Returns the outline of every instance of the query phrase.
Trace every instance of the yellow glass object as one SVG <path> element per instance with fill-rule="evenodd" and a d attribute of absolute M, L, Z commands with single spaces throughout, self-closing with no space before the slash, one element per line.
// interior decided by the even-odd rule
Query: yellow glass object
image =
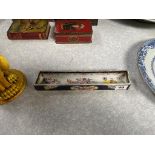
<path fill-rule="evenodd" d="M 0 55 L 0 69 L 3 70 L 8 70 L 9 68 L 9 62 L 8 61 L 4 56 Z"/>
<path fill-rule="evenodd" d="M 1 55 L 0 56 L 0 104 L 4 104 L 8 102 L 13 100 L 22 93 L 26 85 L 26 78 L 24 74 L 20 71 L 13 69 L 9 69 L 9 64 L 6 58 Z"/>

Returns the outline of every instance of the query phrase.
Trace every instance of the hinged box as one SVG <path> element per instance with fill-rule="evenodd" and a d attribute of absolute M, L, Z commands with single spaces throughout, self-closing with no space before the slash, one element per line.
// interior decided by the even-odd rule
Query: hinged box
<path fill-rule="evenodd" d="M 9 39 L 13 40 L 17 40 L 32 39 L 48 39 L 49 34 L 50 30 L 50 26 L 48 20 L 36 19 L 37 20 L 33 19 L 31 20 L 27 19 L 15 19 L 11 25 L 8 31 L 7 30 L 7 35 Z"/>
<path fill-rule="evenodd" d="M 92 41 L 92 32 L 93 34 L 92 26 L 90 20 L 56 20 L 55 24 L 55 28 L 54 32 L 55 40 L 56 43 L 91 43 Z"/>
<path fill-rule="evenodd" d="M 35 89 L 40 90 L 124 90 L 129 88 L 130 86 L 130 82 L 129 78 L 128 73 L 127 71 L 114 71 L 94 72 L 55 72 L 45 71 L 41 71 L 38 76 L 36 81 L 34 85 Z"/>

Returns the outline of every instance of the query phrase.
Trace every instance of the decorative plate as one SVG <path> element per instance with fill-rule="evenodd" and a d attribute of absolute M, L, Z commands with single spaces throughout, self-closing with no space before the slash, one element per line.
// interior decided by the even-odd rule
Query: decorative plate
<path fill-rule="evenodd" d="M 146 41 L 141 49 L 139 50 L 138 55 L 138 65 L 142 76 L 144 80 L 155 94 L 155 39 L 151 39 L 153 40 Z"/>

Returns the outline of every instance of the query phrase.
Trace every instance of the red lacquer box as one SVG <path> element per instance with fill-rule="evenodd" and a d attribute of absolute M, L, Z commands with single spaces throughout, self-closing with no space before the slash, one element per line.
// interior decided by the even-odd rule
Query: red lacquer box
<path fill-rule="evenodd" d="M 55 42 L 58 43 L 62 44 L 65 43 L 91 43 L 92 41 L 92 32 L 93 34 L 91 22 L 88 20 L 56 20 L 55 25 L 54 36 L 55 34 Z"/>
<path fill-rule="evenodd" d="M 48 20 L 40 19 L 35 19 L 37 20 L 33 19 L 32 20 L 30 19 L 15 19 L 11 25 L 8 31 L 7 30 L 7 35 L 9 39 L 13 40 L 17 40 L 32 39 L 48 39 L 49 34 L 50 30 L 50 26 Z"/>

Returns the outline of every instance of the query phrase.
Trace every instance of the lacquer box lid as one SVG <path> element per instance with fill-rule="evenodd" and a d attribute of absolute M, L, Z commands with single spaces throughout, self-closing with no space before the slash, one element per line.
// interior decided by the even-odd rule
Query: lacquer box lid
<path fill-rule="evenodd" d="M 53 32 L 57 35 L 66 34 L 92 34 L 92 26 L 90 21 L 88 20 L 56 20 L 55 27 L 55 31 Z"/>
<path fill-rule="evenodd" d="M 35 24 L 33 24 L 33 27 L 30 27 L 28 22 L 27 24 L 26 22 L 22 24 L 23 23 L 19 22 L 23 20 L 13 20 L 13 22 L 8 31 L 8 33 L 32 33 L 41 32 L 45 32 L 47 29 L 48 24 L 48 20 L 40 19 L 42 20 L 37 20 L 39 21 Z"/>

